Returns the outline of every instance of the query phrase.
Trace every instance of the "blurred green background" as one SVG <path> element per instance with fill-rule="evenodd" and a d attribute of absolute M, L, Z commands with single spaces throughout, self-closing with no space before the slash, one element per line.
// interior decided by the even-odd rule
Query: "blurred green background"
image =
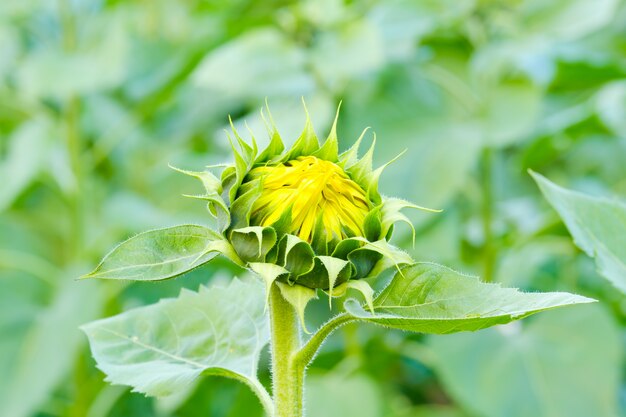
<path fill-rule="evenodd" d="M 338 130 L 342 148 L 348 147 L 368 125 L 377 133 L 379 164 L 408 148 L 408 152 L 386 170 L 380 190 L 425 206 L 446 209 L 442 214 L 410 213 L 417 228 L 417 241 L 412 247 L 408 227 L 399 227 L 393 240 L 418 259 L 440 262 L 491 281 L 528 290 L 565 290 L 600 299 L 601 303 L 545 313 L 519 323 L 473 333 L 428 337 L 371 327 L 346 327 L 334 334 L 311 368 L 307 382 L 309 417 L 610 417 L 626 415 L 623 353 L 626 336 L 626 299 L 596 273 L 594 263 L 577 249 L 554 211 L 546 204 L 526 171 L 531 167 L 559 184 L 595 195 L 626 196 L 626 2 L 618 0 L 528 0 L 314 1 L 110 0 L 4 0 L 0 2 L 0 417 L 261 416 L 261 408 L 246 387 L 211 376 L 178 397 L 155 400 L 107 384 L 93 362 L 79 324 L 178 294 L 181 287 L 193 288 L 243 273 L 222 261 L 167 283 L 76 282 L 74 278 L 88 271 L 115 243 L 142 230 L 187 222 L 212 224 L 203 204 L 180 195 L 197 192 L 196 184 L 166 167 L 168 163 L 193 170 L 231 158 L 224 130 L 229 113 L 243 133 L 246 121 L 261 144 L 268 141 L 259 114 L 266 97 L 283 137 L 292 142 L 305 120 L 300 100 L 304 96 L 320 137 L 325 137 L 339 101 L 343 100 Z M 314 322 L 330 315 L 323 299 L 309 309 Z M 267 357 L 263 358 L 262 379 L 268 382 Z"/>

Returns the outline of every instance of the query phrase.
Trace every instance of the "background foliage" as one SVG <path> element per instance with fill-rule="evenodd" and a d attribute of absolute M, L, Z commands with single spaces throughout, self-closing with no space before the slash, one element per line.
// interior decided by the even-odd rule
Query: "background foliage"
<path fill-rule="evenodd" d="M 218 1 L 12 0 L 0 2 L 0 373 L 0 416 L 46 416 L 91 417 L 154 416 L 260 416 L 260 406 L 245 385 L 211 376 L 180 394 L 157 401 L 106 383 L 94 364 L 78 325 L 211 282 L 227 282 L 240 271 L 223 261 L 166 283 L 75 282 L 115 243 L 142 230 L 189 222 L 211 225 L 202 203 L 180 197 L 181 192 L 195 193 L 193 182 L 167 168 L 167 163 L 196 170 L 230 157 L 224 131 L 229 113 L 242 132 L 246 121 L 261 143 L 266 140 L 258 112 L 266 98 L 284 138 L 296 138 L 304 118 L 299 99 L 304 95 L 320 136 L 325 136 L 338 101 L 343 100 L 338 136 L 344 149 L 369 125 L 377 134 L 381 164 L 406 148 L 408 152 L 385 172 L 380 189 L 425 206 L 446 209 L 442 214 L 412 213 L 419 232 L 412 248 L 409 230 L 399 229 L 394 239 L 418 260 L 441 262 L 492 281 L 529 290 L 565 290 L 600 299 L 601 303 L 545 313 L 522 322 L 472 333 L 426 337 L 369 326 L 345 327 L 334 335 L 311 368 L 307 393 L 310 415 L 456 417 L 623 416 L 626 403 L 623 358 L 626 315 L 625 297 L 596 271 L 595 262 L 573 244 L 569 233 L 527 172 L 529 168 L 568 188 L 623 201 L 626 190 L 626 4 L 621 0 L 433 1 Z M 328 303 L 322 300 L 309 311 L 319 323 L 328 315 Z M 609 240 L 623 253 L 624 235 L 616 231 Z M 593 224 L 607 234 L 613 228 L 601 222 Z M 261 378 L 268 380 L 265 352 Z M 591 243 L 577 242 L 593 254 Z M 605 218 L 590 210 L 591 219 Z"/>

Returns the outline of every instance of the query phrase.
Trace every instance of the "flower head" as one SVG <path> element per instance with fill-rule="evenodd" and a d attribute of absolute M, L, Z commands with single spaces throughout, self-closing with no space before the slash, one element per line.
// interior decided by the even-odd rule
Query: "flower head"
<path fill-rule="evenodd" d="M 251 224 L 262 226 L 271 226 L 278 223 L 282 216 L 286 215 L 291 219 L 283 232 L 293 234 L 313 245 L 313 239 L 321 239 L 325 244 L 356 236 L 364 237 L 364 221 L 371 208 L 365 191 L 344 172 L 337 164 L 311 156 L 301 156 L 296 159 L 272 166 L 268 165 L 252 169 L 249 174 L 251 179 L 259 178 L 262 183 L 262 192 L 252 207 Z"/>
<path fill-rule="evenodd" d="M 336 130 L 337 116 L 326 140 L 320 145 L 307 112 L 304 130 L 291 148 L 287 151 L 271 117 L 267 125 L 271 140 L 267 148 L 259 153 L 254 136 L 250 144 L 243 140 L 231 122 L 233 136 L 231 140 L 235 163 L 224 168 L 219 178 L 210 172 L 184 172 L 202 180 L 207 193 L 199 197 L 207 200 L 210 212 L 217 218 L 220 231 L 224 236 L 224 246 L 219 250 L 235 261 L 259 274 L 269 286 L 277 281 L 284 295 L 302 312 L 307 301 L 315 296 L 315 289 L 324 289 L 332 296 L 342 295 L 349 287 L 361 291 L 371 307 L 372 290 L 362 279 L 376 276 L 388 268 L 413 262 L 407 254 L 389 243 L 394 223 L 401 221 L 413 227 L 401 210 L 408 207 L 422 208 L 400 199 L 382 197 L 378 191 L 378 180 L 385 166 L 373 169 L 372 164 L 374 145 L 359 159 L 358 150 L 366 130 L 350 149 L 339 155 Z"/>

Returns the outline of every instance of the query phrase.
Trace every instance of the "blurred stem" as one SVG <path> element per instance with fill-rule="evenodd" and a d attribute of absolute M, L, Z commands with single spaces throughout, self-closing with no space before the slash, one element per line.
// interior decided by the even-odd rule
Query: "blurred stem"
<path fill-rule="evenodd" d="M 63 31 L 63 48 L 67 51 L 71 51 L 75 49 L 77 44 L 76 23 L 75 17 L 73 13 L 71 4 L 69 0 L 58 0 L 57 4 L 58 6 L 58 11 Z"/>
<path fill-rule="evenodd" d="M 4 268 L 8 268 L 25 272 L 31 274 L 47 284 L 53 287 L 56 285 L 55 277 L 61 272 L 55 265 L 44 259 L 30 253 L 14 250 L 4 250 L 0 250 L 0 269 Z"/>
<path fill-rule="evenodd" d="M 69 213 L 71 228 L 68 245 L 69 250 L 66 254 L 66 261 L 69 265 L 80 260 L 82 255 L 84 230 L 84 217 L 82 197 L 83 187 L 83 173 L 81 161 L 82 150 L 80 125 L 81 109 L 81 99 L 73 93 L 64 101 L 62 119 L 65 129 L 65 139 L 70 168 L 73 175 L 74 183 L 68 194 Z M 85 416 L 92 398 L 88 386 L 88 373 L 82 351 L 74 365 L 74 375 L 76 390 L 74 401 L 67 412 L 68 415 Z M 59 18 L 62 28 L 62 45 L 65 52 L 70 55 L 75 52 L 78 46 L 77 16 L 75 14 L 70 0 L 57 0 Z"/>
<path fill-rule="evenodd" d="M 83 233 L 83 216 L 81 204 L 82 185 L 81 151 L 80 128 L 80 102 L 77 97 L 73 97 L 68 100 L 66 114 L 65 112 L 66 126 L 67 148 L 69 153 L 70 163 L 75 182 L 75 186 L 70 197 L 72 229 L 72 249 L 71 254 L 74 258 L 78 257 L 82 247 Z"/>
<path fill-rule="evenodd" d="M 64 119 L 66 130 L 66 144 L 70 165 L 74 178 L 74 187 L 70 196 L 70 212 L 72 228 L 72 233 L 70 247 L 69 257 L 70 262 L 78 258 L 82 247 L 83 227 L 83 216 L 81 204 L 82 181 L 81 156 L 80 121 L 80 111 L 81 105 L 80 100 L 77 96 L 73 95 L 67 99 L 65 104 Z M 63 47 L 66 52 L 70 53 L 76 50 L 77 46 L 77 35 L 76 18 L 69 0 L 58 0 L 58 12 L 63 31 Z"/>
<path fill-rule="evenodd" d="M 86 413 L 86 417 L 107 417 L 119 399 L 128 391 L 128 387 L 121 386 L 107 385 L 97 395 L 89 407 Z"/>
<path fill-rule="evenodd" d="M 351 357 L 358 359 L 362 357 L 363 352 L 358 337 L 358 328 L 356 323 L 351 323 L 346 325 L 343 329 L 344 337 L 346 348 L 346 354 Z"/>
<path fill-rule="evenodd" d="M 301 417 L 303 413 L 303 390 L 305 366 L 301 366 L 300 362 L 294 360 L 294 356 L 300 346 L 300 330 L 296 311 L 283 297 L 277 285 L 272 285 L 270 292 L 270 303 L 271 345 L 273 392 L 273 398 L 275 410 L 275 417 Z"/>
<path fill-rule="evenodd" d="M 483 280 L 486 282 L 492 282 L 494 278 L 494 273 L 496 254 L 496 250 L 493 240 L 493 151 L 492 147 L 485 147 L 482 153 L 481 162 L 481 177 L 482 199 L 482 221 L 484 242 L 483 247 Z"/>
<path fill-rule="evenodd" d="M 476 108 L 480 107 L 480 102 L 471 89 L 464 81 L 450 71 L 443 67 L 438 65 L 430 65 L 424 69 L 424 75 L 444 89 L 456 99 L 470 114 L 474 112 Z"/>

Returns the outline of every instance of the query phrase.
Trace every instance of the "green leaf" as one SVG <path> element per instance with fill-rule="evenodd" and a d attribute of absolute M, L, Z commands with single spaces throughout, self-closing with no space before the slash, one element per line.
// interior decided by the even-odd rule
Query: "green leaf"
<path fill-rule="evenodd" d="M 167 396 L 175 393 L 202 375 L 219 375 L 237 379 L 255 388 L 262 389 L 256 377 L 259 354 L 269 340 L 269 329 L 267 317 L 264 312 L 263 287 L 258 281 L 241 281 L 235 278 L 228 287 L 201 287 L 198 292 L 183 290 L 178 298 L 162 300 L 156 304 L 131 310 L 116 316 L 90 323 L 82 327 L 89 339 L 93 355 L 99 368 L 107 374 L 107 380 L 114 384 L 130 385 L 136 391 L 153 396 Z"/>
<path fill-rule="evenodd" d="M 611 316 L 599 304 L 572 309 L 563 309 L 538 316 L 523 323 L 519 322 L 477 333 L 462 333 L 443 337 L 433 336 L 428 339 L 427 346 L 434 356 L 432 364 L 450 397 L 473 415 L 488 417 L 566 416 L 570 417 L 618 416 L 618 395 L 620 387 L 622 355 L 620 330 Z"/>
<path fill-rule="evenodd" d="M 592 197 L 560 187 L 538 174 L 530 172 L 548 201 L 560 215 L 574 239 L 574 243 L 588 255 L 595 258 L 598 271 L 621 291 L 626 293 L 626 246 L 623 241 L 626 234 L 626 205 L 616 200 Z"/>
<path fill-rule="evenodd" d="M 389 285 L 374 301 L 375 314 L 368 313 L 353 300 L 348 300 L 345 306 L 349 315 L 362 320 L 389 327 L 417 332 L 442 334 L 463 331 L 473 331 L 523 318 L 531 314 L 553 308 L 572 304 L 593 302 L 594 300 L 584 297 L 567 293 L 523 293 L 516 289 L 504 288 L 497 284 L 484 283 L 473 277 L 463 275 L 448 268 L 430 263 L 418 263 L 404 268 L 397 273 Z"/>
<path fill-rule="evenodd" d="M 224 253 L 232 258 L 234 253 L 228 242 L 219 234 L 205 227 L 196 225 L 181 225 L 142 233 L 130 238 L 113 249 L 102 261 L 93 272 L 87 274 L 83 278 L 117 279 L 146 281 L 161 280 L 175 277 L 190 271 L 208 262 L 216 256 L 218 252 Z"/>

